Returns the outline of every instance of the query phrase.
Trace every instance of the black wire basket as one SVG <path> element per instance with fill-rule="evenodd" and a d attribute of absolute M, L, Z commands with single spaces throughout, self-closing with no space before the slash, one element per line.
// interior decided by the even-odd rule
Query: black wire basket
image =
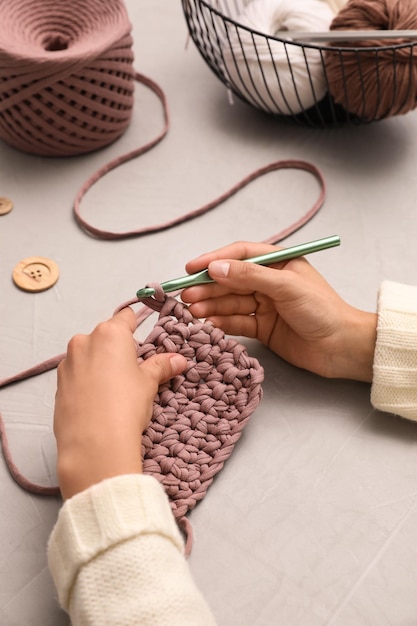
<path fill-rule="evenodd" d="M 239 23 L 239 15 L 252 0 L 181 0 L 189 34 L 206 63 L 220 80 L 225 84 L 230 95 L 235 95 L 250 105 L 267 113 L 302 124 L 325 127 L 340 125 L 346 123 L 358 124 L 371 122 L 395 115 L 406 113 L 417 106 L 417 42 L 396 38 L 393 44 L 381 45 L 371 39 L 321 45 L 317 43 L 294 41 L 285 36 L 268 35 Z M 279 61 L 275 53 L 279 53 Z"/>

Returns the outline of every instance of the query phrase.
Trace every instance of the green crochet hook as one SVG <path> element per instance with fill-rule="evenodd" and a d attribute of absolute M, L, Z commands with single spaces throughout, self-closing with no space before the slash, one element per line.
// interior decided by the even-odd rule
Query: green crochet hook
<path fill-rule="evenodd" d="M 278 250 L 252 258 L 244 259 L 244 261 L 254 263 L 260 265 L 269 265 L 275 263 L 292 259 L 329 248 L 340 245 L 341 241 L 339 236 L 335 235 L 324 238 Z M 207 269 L 205 269 L 199 272 L 170 280 L 160 284 L 165 293 L 174 291 L 201 284 L 215 282 L 210 276 Z M 139 299 L 152 296 L 156 293 L 152 287 L 145 287 L 138 290 L 136 295 Z"/>

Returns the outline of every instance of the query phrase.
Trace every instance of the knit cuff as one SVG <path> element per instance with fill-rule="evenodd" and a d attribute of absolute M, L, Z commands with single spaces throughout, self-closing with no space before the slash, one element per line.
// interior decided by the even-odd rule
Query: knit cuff
<path fill-rule="evenodd" d="M 92 559 L 114 546 L 139 535 L 156 534 L 164 536 L 174 544 L 179 551 L 183 552 L 183 540 L 171 511 L 168 499 L 162 487 L 155 478 L 147 475 L 134 474 L 114 477 L 97 484 L 67 500 L 61 509 L 48 543 L 48 563 L 58 594 L 61 605 L 67 611 L 71 590 L 80 569 Z"/>
<path fill-rule="evenodd" d="M 380 286 L 378 301 L 378 316 L 377 337 L 373 369 L 373 380 L 371 392 L 371 401 L 374 407 L 383 411 L 394 413 L 411 420 L 417 420 L 417 287 L 386 281 Z"/>

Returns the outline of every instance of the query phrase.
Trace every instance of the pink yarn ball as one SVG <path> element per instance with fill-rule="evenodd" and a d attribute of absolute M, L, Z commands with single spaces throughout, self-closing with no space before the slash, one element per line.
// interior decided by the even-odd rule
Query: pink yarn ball
<path fill-rule="evenodd" d="M 131 26 L 122 0 L 72 0 L 66 3 L 53 0 L 2 0 L 0 27 L 0 139 L 21 150 L 39 155 L 62 156 L 82 154 L 104 147 L 120 137 L 130 123 L 133 106 L 134 78 Z"/>

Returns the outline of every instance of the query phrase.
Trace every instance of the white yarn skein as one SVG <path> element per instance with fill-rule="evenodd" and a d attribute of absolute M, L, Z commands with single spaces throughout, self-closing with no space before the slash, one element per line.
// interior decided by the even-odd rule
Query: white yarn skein
<path fill-rule="evenodd" d="M 335 15 L 339 13 L 342 9 L 346 5 L 348 0 L 321 0 L 324 2 L 331 8 Z"/>
<path fill-rule="evenodd" d="M 322 58 L 318 49 L 305 47 L 290 42 L 285 43 L 271 39 L 278 31 L 328 31 L 335 14 L 323 0 L 251 0 L 237 17 L 232 18 L 247 29 L 228 23 L 221 52 L 227 82 L 256 107 L 271 113 L 283 115 L 294 115 L 308 109 L 325 96 L 327 89 Z M 251 31 L 256 31 L 263 34 L 256 34 Z"/>

